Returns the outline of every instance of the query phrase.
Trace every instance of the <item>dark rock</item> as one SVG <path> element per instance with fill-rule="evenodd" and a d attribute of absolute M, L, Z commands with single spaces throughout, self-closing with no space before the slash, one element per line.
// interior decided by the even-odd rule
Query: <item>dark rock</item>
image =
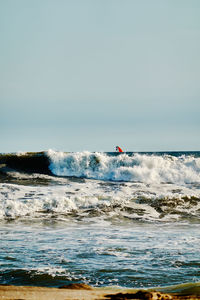
<path fill-rule="evenodd" d="M 64 285 L 58 288 L 63 289 L 81 289 L 88 290 L 92 290 L 92 286 L 91 288 L 89 285 L 82 283 L 73 283 L 68 285 Z"/>

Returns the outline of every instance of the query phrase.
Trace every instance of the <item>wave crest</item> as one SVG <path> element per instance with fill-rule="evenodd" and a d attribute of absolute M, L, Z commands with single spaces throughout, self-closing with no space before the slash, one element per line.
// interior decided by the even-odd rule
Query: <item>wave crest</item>
<path fill-rule="evenodd" d="M 101 153 L 81 152 L 71 153 L 57 152 L 50 149 L 47 153 L 50 163 L 49 168 L 54 175 L 61 176 L 71 176 L 102 180 L 121 181 L 141 182 L 148 183 L 175 183 L 179 184 L 196 183 L 200 183 L 200 158 L 196 158 L 192 156 L 187 156 L 183 155 L 178 157 L 168 155 L 160 156 L 159 155 L 135 154 L 129 155 L 124 153 L 119 155 Z"/>

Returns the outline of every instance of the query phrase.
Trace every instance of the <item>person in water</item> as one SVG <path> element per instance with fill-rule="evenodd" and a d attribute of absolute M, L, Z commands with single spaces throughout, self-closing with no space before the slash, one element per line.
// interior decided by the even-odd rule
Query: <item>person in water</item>
<path fill-rule="evenodd" d="M 116 146 L 116 151 L 120 152 L 124 152 L 123 151 L 119 146 Z"/>

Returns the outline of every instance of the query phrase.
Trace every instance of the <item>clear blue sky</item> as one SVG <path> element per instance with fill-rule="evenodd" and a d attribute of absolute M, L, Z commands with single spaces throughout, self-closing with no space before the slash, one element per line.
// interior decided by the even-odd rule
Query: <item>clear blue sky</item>
<path fill-rule="evenodd" d="M 66 151 L 113 151 L 117 144 L 128 151 L 191 150 L 200 150 L 200 0 L 194 0 L 0 0 L 0 152 L 33 151 L 52 149 Z"/>

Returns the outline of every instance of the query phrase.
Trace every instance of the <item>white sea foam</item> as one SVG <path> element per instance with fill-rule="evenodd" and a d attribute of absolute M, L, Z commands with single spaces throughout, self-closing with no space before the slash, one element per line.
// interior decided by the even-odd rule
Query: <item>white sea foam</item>
<path fill-rule="evenodd" d="M 81 177 L 104 180 L 140 182 L 149 183 L 169 183 L 177 184 L 200 183 L 200 158 L 195 158 L 192 156 L 186 156 L 176 157 L 167 155 L 163 156 L 154 155 L 136 154 L 130 156 L 124 153 L 117 156 L 110 156 L 104 153 L 79 152 L 73 153 L 56 152 L 50 149 L 47 153 L 50 160 L 50 169 L 52 173 L 58 176 L 72 176 Z"/>
<path fill-rule="evenodd" d="M 0 183 L 0 219 L 14 219 L 19 217 L 34 218 L 48 218 L 53 215 L 59 218 L 65 218 L 70 214 L 75 213 L 76 216 L 89 217 L 96 215 L 105 215 L 113 218 L 117 217 L 147 220 L 174 220 L 178 219 L 182 216 L 191 216 L 199 219 L 200 197 L 200 158 L 189 156 L 174 157 L 166 155 L 162 156 L 139 154 L 135 154 L 131 156 L 126 154 L 118 155 L 108 155 L 104 153 L 92 153 L 88 152 L 70 153 L 57 152 L 49 150 L 47 154 L 51 162 L 50 167 L 51 171 L 58 177 L 33 173 L 29 174 L 8 171 L 10 175 L 16 184 L 11 183 Z M 78 179 L 70 178 L 73 176 L 78 177 Z M 79 179 L 82 177 L 86 179 Z"/>
<path fill-rule="evenodd" d="M 57 185 L 43 186 L 27 186 L 3 183 L 0 184 L 0 219 L 14 219 L 20 217 L 25 217 L 29 219 L 36 218 L 48 218 L 54 215 L 59 219 L 65 218 L 73 212 L 77 216 L 87 217 L 95 215 L 95 211 L 100 216 L 121 217 L 146 220 L 173 220 L 185 214 L 199 218 L 198 213 L 200 205 L 198 200 L 200 197 L 200 190 L 177 186 L 169 184 L 150 184 L 128 182 L 124 183 L 111 183 L 87 179 L 83 182 L 76 182 L 66 179 L 64 184 Z"/>

